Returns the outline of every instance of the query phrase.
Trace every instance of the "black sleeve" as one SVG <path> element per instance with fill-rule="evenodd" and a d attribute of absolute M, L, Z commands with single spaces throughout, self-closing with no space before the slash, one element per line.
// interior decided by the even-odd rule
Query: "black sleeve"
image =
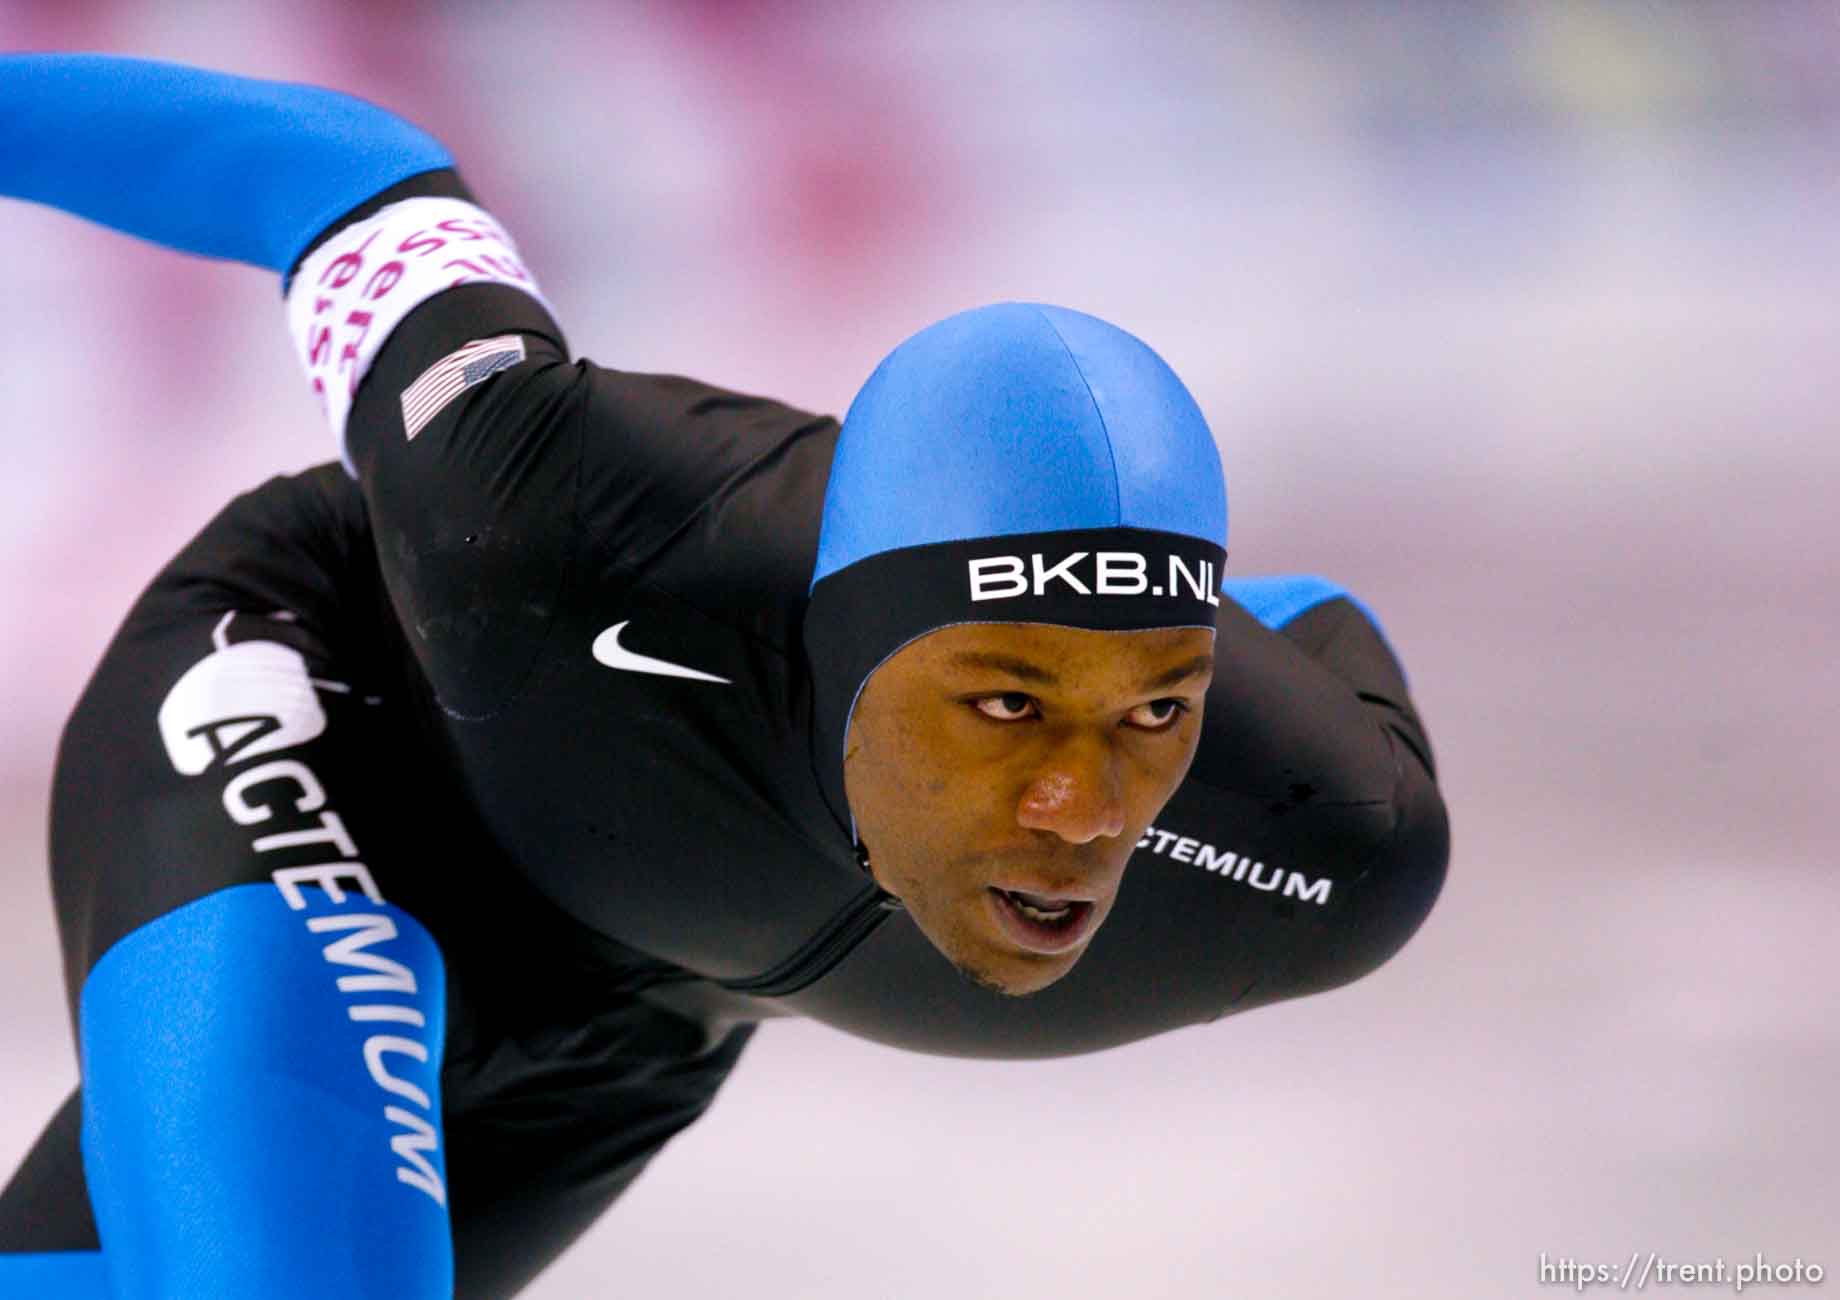
<path fill-rule="evenodd" d="M 356 395 L 347 442 L 372 520 L 380 567 L 392 606 L 443 708 L 457 717 L 487 716 L 515 693 L 531 669 L 575 567 L 581 535 L 578 495 L 582 440 L 579 368 L 566 364 L 557 339 L 543 332 L 536 302 L 499 285 L 463 286 L 428 302 L 399 327 Z M 399 394 L 435 361 L 474 339 L 503 334 L 509 328 L 525 331 L 526 360 L 461 393 L 410 440 L 403 433 Z"/>
<path fill-rule="evenodd" d="M 1428 736 L 1410 700 L 1404 671 L 1393 651 L 1357 603 L 1343 596 L 1314 606 L 1282 626 L 1281 635 L 1352 688 L 1361 700 L 1373 708 L 1384 726 L 1412 750 L 1434 781 L 1436 775 L 1435 762 Z"/>
<path fill-rule="evenodd" d="M 1448 812 L 1436 783 L 1436 769 L 1429 737 L 1411 701 L 1402 667 L 1379 631 L 1355 602 L 1342 597 L 1307 610 L 1282 628 L 1281 635 L 1351 689 L 1387 742 L 1385 771 L 1394 781 L 1385 805 L 1391 826 L 1362 862 L 1345 890 L 1346 915 L 1338 919 L 1340 934 L 1319 960 L 1297 970 L 1291 995 L 1321 991 L 1351 982 L 1384 964 L 1408 942 L 1428 916 L 1443 886 L 1449 858 Z"/>
<path fill-rule="evenodd" d="M 469 241 L 469 228 L 497 229 L 455 173 L 448 169 L 409 178 L 341 217 L 319 237 L 290 274 L 289 318 L 311 378 L 324 395 L 325 357 L 369 344 L 375 355 L 355 361 L 361 371 L 346 417 L 327 407 L 348 468 L 358 478 L 369 513 L 387 595 L 444 709 L 457 716 L 483 716 L 504 702 L 528 673 L 555 612 L 579 547 L 578 481 L 584 368 L 568 365 L 565 339 L 530 279 L 496 274 L 508 259 L 525 276 L 505 241 Z M 415 306 L 366 320 L 371 296 L 357 290 L 374 278 L 386 297 L 408 293 Z M 406 225 L 401 205 L 416 200 L 441 204 Z M 447 242 L 425 257 L 423 247 Z"/>
<path fill-rule="evenodd" d="M 472 722 L 500 715 L 539 672 L 561 618 L 585 601 L 615 595 L 698 513 L 754 465 L 772 456 L 814 416 L 679 377 L 625 374 L 575 360 L 506 230 L 477 205 L 452 170 L 405 180 L 334 223 L 295 268 L 287 305 L 298 347 L 369 509 L 384 585 L 415 656 L 449 718 Z"/>
<path fill-rule="evenodd" d="M 1448 826 L 1424 729 L 1410 700 L 1401 666 L 1357 603 L 1342 596 L 1316 605 L 1274 630 L 1229 600 L 1223 602 L 1202 740 L 1189 775 L 1138 850 L 1173 857 L 1232 878 L 1246 922 L 1235 940 L 1253 946 L 1258 980 L 1234 1010 L 1344 985 L 1378 967 L 1401 948 L 1427 917 L 1443 883 L 1448 854 Z"/>

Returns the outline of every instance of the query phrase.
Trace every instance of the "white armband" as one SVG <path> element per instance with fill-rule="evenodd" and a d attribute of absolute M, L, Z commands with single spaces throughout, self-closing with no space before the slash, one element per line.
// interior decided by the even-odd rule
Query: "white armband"
<path fill-rule="evenodd" d="M 338 230 L 303 262 L 287 293 L 288 326 L 312 387 L 319 395 L 347 470 L 356 473 L 346 448 L 346 428 L 354 393 L 389 335 L 415 307 L 451 287 L 476 282 L 505 284 L 545 301 L 504 229 L 478 206 L 455 198 L 419 197 L 389 205 L 371 217 Z"/>

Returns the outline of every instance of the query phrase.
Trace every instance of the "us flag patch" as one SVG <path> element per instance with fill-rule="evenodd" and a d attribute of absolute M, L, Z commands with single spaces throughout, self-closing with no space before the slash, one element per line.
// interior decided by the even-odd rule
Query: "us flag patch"
<path fill-rule="evenodd" d="M 462 392 L 500 371 L 521 363 L 527 354 L 522 336 L 512 334 L 470 342 L 434 364 L 400 395 L 405 437 L 411 440 L 448 404 Z"/>

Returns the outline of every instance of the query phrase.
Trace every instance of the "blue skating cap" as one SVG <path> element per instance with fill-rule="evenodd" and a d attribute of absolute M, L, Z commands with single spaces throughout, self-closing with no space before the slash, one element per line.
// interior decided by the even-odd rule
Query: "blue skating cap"
<path fill-rule="evenodd" d="M 1009 535 L 1120 527 L 1187 535 L 1226 549 L 1227 505 L 1216 444 L 1194 399 L 1163 359 L 1134 336 L 1091 315 L 1044 304 L 1004 303 L 955 314 L 909 337 L 878 366 L 852 403 L 843 426 L 827 490 L 813 584 L 869 556 L 904 547 Z"/>
<path fill-rule="evenodd" d="M 804 631 L 812 678 L 816 769 L 839 825 L 850 825 L 841 764 L 850 718 L 862 686 L 887 659 L 911 641 L 947 626 L 980 622 L 1028 622 L 1104 631 L 1216 627 L 1228 522 L 1223 476 L 1213 437 L 1190 394 L 1163 361 L 1137 338 L 1092 316 L 1047 305 L 1009 303 L 964 312 L 925 329 L 896 348 L 869 377 L 846 417 L 832 462 Z"/>

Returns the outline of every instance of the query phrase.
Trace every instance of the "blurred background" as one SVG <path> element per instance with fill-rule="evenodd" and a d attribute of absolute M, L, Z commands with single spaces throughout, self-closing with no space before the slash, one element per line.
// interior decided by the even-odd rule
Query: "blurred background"
<path fill-rule="evenodd" d="M 1148 339 L 1189 382 L 1218 435 L 1230 481 L 1233 571 L 1324 573 L 1381 613 L 1436 741 L 1456 842 L 1447 891 L 1425 928 L 1397 959 L 1351 988 L 1076 1061 L 1001 1065 L 908 1057 L 805 1023 L 767 1025 L 716 1106 L 528 1296 L 1518 1297 L 1539 1295 L 1539 1254 L 1621 1264 L 1634 1252 L 1840 1265 L 1840 971 L 1834 794 L 1840 767 L 1840 437 L 1840 13 L 1823 0 L 1668 5 L 1626 2 L 908 4 L 84 4 L 0 4 L 5 47 L 110 49 L 332 85 L 371 97 L 432 127 L 524 249 L 580 353 L 622 368 L 668 370 L 838 413 L 885 349 L 939 315 L 998 298 L 1044 298 L 1106 316 Z M 0 505 L 0 1169 L 9 1170 L 76 1077 L 45 878 L 43 821 L 57 728 L 137 589 L 234 492 L 332 454 L 290 353 L 271 276 L 172 255 L 37 208 L 1 203 L 0 416 L 7 425 Z"/>

